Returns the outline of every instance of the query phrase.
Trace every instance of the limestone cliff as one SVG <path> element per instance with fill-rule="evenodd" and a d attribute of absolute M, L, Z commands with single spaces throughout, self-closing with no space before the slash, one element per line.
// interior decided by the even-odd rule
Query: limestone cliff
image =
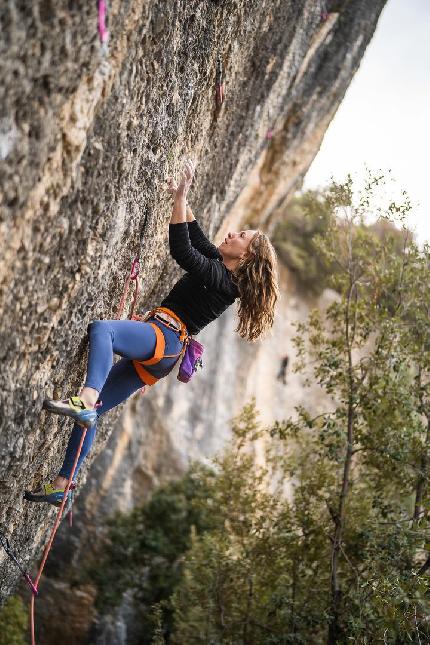
<path fill-rule="evenodd" d="M 0 524 L 27 566 L 39 556 L 54 511 L 23 503 L 21 490 L 34 487 L 57 471 L 71 425 L 41 412 L 43 395 L 75 392 L 81 381 L 85 362 L 86 326 L 92 319 L 114 317 L 126 272 L 142 237 L 143 310 L 169 289 L 177 272 L 167 255 L 166 230 L 169 209 L 164 190 L 166 176 L 177 170 L 185 154 L 195 154 L 200 164 L 191 201 L 205 228 L 214 236 L 224 221 L 231 225 L 245 216 L 269 225 L 272 209 L 300 182 L 371 38 L 385 0 L 348 0 L 324 3 L 329 16 L 321 20 L 322 5 L 314 0 L 170 0 L 111 0 L 107 22 L 110 33 L 108 50 L 101 49 L 97 33 L 97 3 L 7 0 L 0 9 L 0 204 L 1 415 Z M 155 475 L 140 467 L 142 481 L 178 471 L 189 455 L 208 453 L 218 445 L 223 424 L 249 386 L 225 384 L 236 375 L 227 365 L 218 373 L 213 357 L 232 324 L 229 317 L 209 330 L 206 379 L 211 379 L 206 399 L 190 404 L 196 385 L 183 392 L 160 384 L 148 401 L 131 401 L 121 426 L 126 429 L 114 439 L 123 445 L 111 464 L 106 452 L 100 482 L 106 488 L 137 442 L 139 453 L 152 452 Z M 4 598 L 18 581 L 17 571 L 0 552 L 1 593 Z M 221 106 L 215 104 L 216 59 L 221 58 L 224 67 L 226 99 Z M 139 405 L 144 432 L 139 439 L 128 439 L 127 424 L 137 425 L 130 411 Z M 104 447 L 114 425 L 115 414 L 101 425 L 93 457 Z M 238 361 L 228 352 L 227 361 L 244 366 L 258 349 L 246 348 Z M 180 418 L 176 435 L 169 424 Z M 252 188 L 246 190 L 247 179 L 254 173 Z M 137 497 L 130 487 L 130 504 Z"/>

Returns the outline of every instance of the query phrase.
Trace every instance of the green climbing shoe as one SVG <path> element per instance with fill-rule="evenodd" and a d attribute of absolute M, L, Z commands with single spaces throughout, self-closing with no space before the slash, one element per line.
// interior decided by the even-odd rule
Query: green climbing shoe
<path fill-rule="evenodd" d="M 42 503 L 47 503 L 57 507 L 60 507 L 64 497 L 64 489 L 54 489 L 50 483 L 44 483 L 36 492 L 26 491 L 24 493 L 24 498 L 28 501 Z M 68 499 L 69 497 L 68 503 L 71 502 L 73 491 L 76 486 L 74 482 L 72 482 L 69 492 Z"/>
<path fill-rule="evenodd" d="M 65 400 L 44 399 L 43 408 L 52 413 L 73 418 L 79 425 L 89 428 L 94 424 L 97 418 L 97 411 L 93 408 L 87 408 L 84 402 L 78 396 L 74 396 Z"/>

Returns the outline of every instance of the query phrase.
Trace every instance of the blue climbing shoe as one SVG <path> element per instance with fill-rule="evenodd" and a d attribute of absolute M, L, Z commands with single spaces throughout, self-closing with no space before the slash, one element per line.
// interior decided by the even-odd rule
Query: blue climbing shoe
<path fill-rule="evenodd" d="M 24 491 L 24 498 L 28 501 L 42 503 L 47 503 L 57 507 L 60 507 L 64 497 L 64 489 L 56 489 L 49 483 L 43 483 L 39 489 L 34 492 L 28 491 Z M 68 505 L 72 503 L 73 491 L 76 485 L 73 481 L 69 490 L 68 501 Z"/>
<path fill-rule="evenodd" d="M 87 428 L 91 427 L 95 422 L 97 418 L 97 411 L 93 408 L 87 408 L 84 402 L 78 396 L 74 396 L 65 400 L 44 399 L 43 408 L 52 413 L 73 418 L 78 424 Z"/>

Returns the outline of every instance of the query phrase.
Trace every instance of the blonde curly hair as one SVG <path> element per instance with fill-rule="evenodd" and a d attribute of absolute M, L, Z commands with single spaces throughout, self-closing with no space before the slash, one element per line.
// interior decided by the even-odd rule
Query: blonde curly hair
<path fill-rule="evenodd" d="M 275 251 L 269 239 L 265 234 L 258 230 L 252 238 L 246 255 L 240 262 L 234 274 L 240 297 L 238 308 L 239 323 L 236 330 L 242 338 L 252 341 L 256 340 L 273 325 L 275 306 L 279 295 L 277 269 L 277 259 Z"/>

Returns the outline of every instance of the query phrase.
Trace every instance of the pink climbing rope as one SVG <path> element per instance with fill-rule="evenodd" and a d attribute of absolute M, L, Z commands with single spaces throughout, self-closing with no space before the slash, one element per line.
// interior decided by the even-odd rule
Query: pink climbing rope
<path fill-rule="evenodd" d="M 138 298 L 140 291 L 139 275 L 140 271 L 140 265 L 139 258 L 135 257 L 132 263 L 130 273 L 126 280 L 124 287 L 123 292 L 117 312 L 116 317 L 117 319 L 121 319 L 124 309 L 131 281 L 135 281 L 135 290 L 130 314 L 128 318 L 132 318 L 136 307 Z"/>
<path fill-rule="evenodd" d="M 73 466 L 72 471 L 65 489 L 62 502 L 57 514 L 57 516 L 48 541 L 44 553 L 34 584 L 34 585 L 37 594 L 38 591 L 38 585 L 52 545 L 62 517 L 63 512 L 67 499 L 69 491 L 72 485 L 73 478 L 82 448 L 83 443 L 87 432 L 87 428 L 83 428 L 83 430 L 80 442 Z M 32 645 L 36 645 L 35 636 L 35 594 L 31 596 L 30 613 L 31 641 Z"/>
<path fill-rule="evenodd" d="M 109 33 L 106 27 L 106 23 L 107 7 L 105 0 L 99 0 L 98 5 L 98 28 L 99 38 L 102 45 L 106 44 L 108 40 Z"/>
<path fill-rule="evenodd" d="M 135 281 L 135 290 L 129 315 L 129 319 L 134 320 L 141 321 L 145 320 L 144 316 L 136 315 L 135 312 L 140 291 L 140 280 L 139 282 L 140 264 L 139 258 L 137 255 L 132 262 L 130 273 L 126 280 L 124 287 L 123 292 L 117 312 L 116 317 L 118 320 L 122 317 L 131 280 Z M 140 390 L 142 395 L 144 395 L 146 391 L 146 384 Z"/>

